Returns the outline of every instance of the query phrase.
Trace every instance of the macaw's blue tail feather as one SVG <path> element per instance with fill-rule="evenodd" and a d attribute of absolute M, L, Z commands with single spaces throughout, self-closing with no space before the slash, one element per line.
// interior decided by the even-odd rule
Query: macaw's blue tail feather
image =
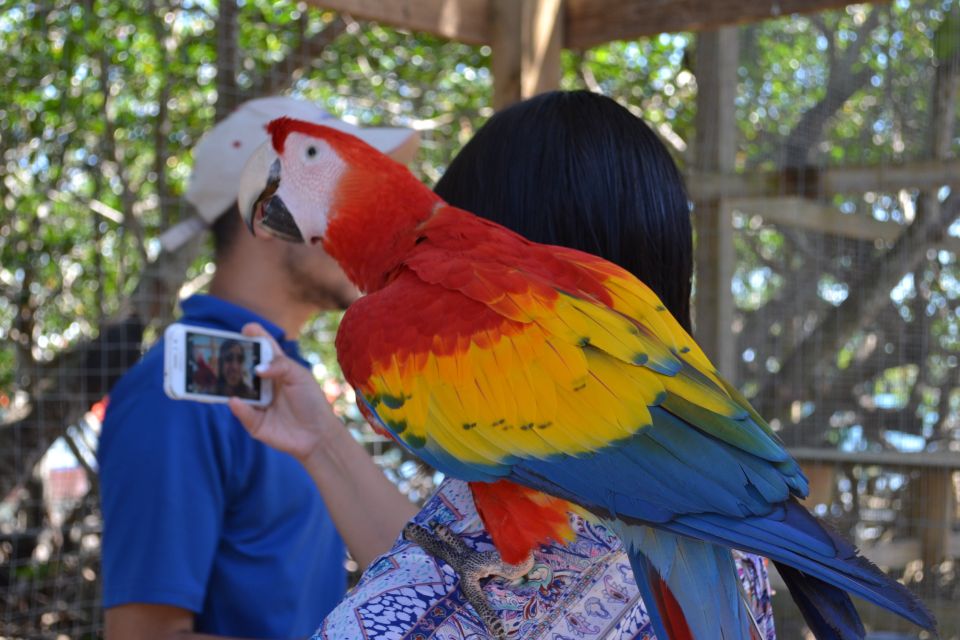
<path fill-rule="evenodd" d="M 922 602 L 903 585 L 885 575 L 851 544 L 821 524 L 798 502 L 791 500 L 781 504 L 774 512 L 762 517 L 734 518 L 713 514 L 681 517 L 666 525 L 677 533 L 764 555 L 780 565 L 793 567 L 791 592 L 807 615 L 834 623 L 834 616 L 839 616 L 838 626 L 854 633 L 859 627 L 852 605 L 840 598 L 838 590 L 848 591 L 895 613 L 928 630 L 936 630 L 936 620 Z M 824 638 L 846 638 L 838 627 Z"/>
<path fill-rule="evenodd" d="M 621 521 L 611 521 L 612 525 L 626 545 L 637 583 L 658 638 L 677 640 L 691 637 L 697 640 L 740 640 L 751 637 L 752 617 L 743 599 L 736 567 L 729 549 L 646 526 L 627 525 Z M 661 581 L 669 588 L 664 590 Z"/>
<path fill-rule="evenodd" d="M 645 555 L 637 551 L 632 550 L 628 555 L 637 585 L 654 633 L 657 639 L 675 640 L 667 629 L 664 618 L 669 616 L 668 612 L 661 613 L 660 600 L 657 593 L 659 578 L 655 569 Z"/>
<path fill-rule="evenodd" d="M 864 638 L 865 630 L 856 609 L 847 593 L 840 589 L 782 563 L 774 562 L 810 629 L 818 640 L 858 640 Z"/>

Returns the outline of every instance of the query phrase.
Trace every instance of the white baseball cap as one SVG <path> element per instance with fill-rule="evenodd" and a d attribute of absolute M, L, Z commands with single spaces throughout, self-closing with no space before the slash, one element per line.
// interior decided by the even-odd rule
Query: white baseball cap
<path fill-rule="evenodd" d="M 274 96 L 247 101 L 205 134 L 193 149 L 193 169 L 185 197 L 197 210 L 199 217 L 176 225 L 161 236 L 161 245 L 167 250 L 173 250 L 188 240 L 200 230 L 212 224 L 236 202 L 241 174 L 245 163 L 256 149 L 268 139 L 265 127 L 272 120 L 284 116 L 322 124 L 354 135 L 400 162 L 407 163 L 413 158 L 419 143 L 419 134 L 412 129 L 376 127 L 361 128 L 340 120 L 310 101 L 288 97 Z"/>

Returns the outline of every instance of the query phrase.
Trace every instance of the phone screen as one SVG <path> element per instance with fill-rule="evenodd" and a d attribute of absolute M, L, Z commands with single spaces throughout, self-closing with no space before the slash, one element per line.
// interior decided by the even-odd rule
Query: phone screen
<path fill-rule="evenodd" d="M 261 380 L 253 371 L 261 359 L 261 345 L 257 341 L 222 337 L 186 330 L 186 352 L 185 383 L 184 388 L 187 393 L 212 395 L 222 397 L 234 396 L 250 399 L 259 399 Z"/>

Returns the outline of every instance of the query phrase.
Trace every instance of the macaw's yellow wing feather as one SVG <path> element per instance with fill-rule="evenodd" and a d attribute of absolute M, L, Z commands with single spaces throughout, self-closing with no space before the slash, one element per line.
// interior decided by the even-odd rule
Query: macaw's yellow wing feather
<path fill-rule="evenodd" d="M 595 257 L 572 251 L 566 250 L 573 260 L 589 271 L 604 279 L 605 287 L 611 298 L 611 308 L 637 320 L 641 325 L 645 326 L 674 352 L 683 355 L 684 359 L 718 386 L 723 386 L 723 381 L 717 374 L 713 365 L 693 339 L 671 315 L 653 291 L 644 285 L 637 286 L 637 280 L 619 267 Z"/>

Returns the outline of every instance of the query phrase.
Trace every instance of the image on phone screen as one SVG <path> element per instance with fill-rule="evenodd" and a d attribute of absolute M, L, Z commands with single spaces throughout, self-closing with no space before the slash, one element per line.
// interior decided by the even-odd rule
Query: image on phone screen
<path fill-rule="evenodd" d="M 241 398 L 256 399 L 260 397 L 260 378 L 253 373 L 261 358 L 259 342 L 213 336 L 187 330 L 186 335 L 186 348 L 185 389 L 187 393 L 204 394 L 225 397 L 236 396 Z"/>

